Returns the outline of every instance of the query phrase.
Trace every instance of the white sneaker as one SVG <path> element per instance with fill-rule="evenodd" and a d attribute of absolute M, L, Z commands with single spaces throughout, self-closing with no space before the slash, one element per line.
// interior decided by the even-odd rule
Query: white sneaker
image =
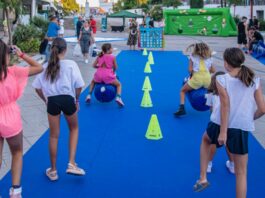
<path fill-rule="evenodd" d="M 122 107 L 124 106 L 124 104 L 121 98 L 122 97 L 117 96 L 119 97 L 116 97 L 116 101 L 119 106 Z"/>
<path fill-rule="evenodd" d="M 230 173 L 235 174 L 234 167 L 234 162 L 232 162 L 228 160 L 226 162 L 226 166 Z"/>
<path fill-rule="evenodd" d="M 74 164 L 68 163 L 68 167 L 66 171 L 67 174 L 71 174 L 75 175 L 82 176 L 86 174 L 84 170 L 83 169 L 78 167 L 77 164 Z"/>
<path fill-rule="evenodd" d="M 211 173 L 212 172 L 212 168 L 213 164 L 211 160 L 208 164 L 207 169 L 207 173 Z"/>
<path fill-rule="evenodd" d="M 18 188 L 15 188 L 17 189 L 11 188 L 10 189 L 9 193 L 10 197 L 11 198 L 22 198 L 21 194 L 22 192 L 22 187 Z"/>
<path fill-rule="evenodd" d="M 88 63 L 88 59 L 85 59 L 85 63 L 87 64 Z"/>
<path fill-rule="evenodd" d="M 88 94 L 85 101 L 87 102 L 85 103 L 90 103 L 91 101 L 91 94 Z"/>

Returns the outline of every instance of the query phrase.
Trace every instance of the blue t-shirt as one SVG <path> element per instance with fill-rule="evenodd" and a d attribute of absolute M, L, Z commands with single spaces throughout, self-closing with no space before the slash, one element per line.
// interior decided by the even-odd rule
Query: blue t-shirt
<path fill-rule="evenodd" d="M 61 28 L 54 22 L 50 22 L 48 27 L 47 36 L 50 37 L 57 37 L 58 35 L 58 30 Z"/>

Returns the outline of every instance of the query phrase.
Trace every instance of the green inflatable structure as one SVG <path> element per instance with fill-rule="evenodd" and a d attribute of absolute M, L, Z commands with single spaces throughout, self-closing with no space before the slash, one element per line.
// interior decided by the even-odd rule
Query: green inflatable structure
<path fill-rule="evenodd" d="M 193 35 L 214 36 L 221 36 L 225 37 L 230 36 L 237 36 L 237 30 L 235 22 L 230 13 L 230 8 L 206 8 L 204 9 L 188 9 L 186 10 L 182 9 L 164 10 L 164 17 L 166 25 L 165 28 L 165 34 L 172 35 Z"/>

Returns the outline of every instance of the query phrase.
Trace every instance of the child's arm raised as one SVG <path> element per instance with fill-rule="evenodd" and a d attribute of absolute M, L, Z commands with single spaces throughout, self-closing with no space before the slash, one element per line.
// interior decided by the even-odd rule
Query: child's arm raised
<path fill-rule="evenodd" d="M 254 95 L 257 106 L 257 109 L 254 115 L 254 120 L 258 119 L 259 118 L 265 114 L 265 103 L 264 98 L 262 92 L 261 86 L 260 84 L 258 88 L 255 92 L 255 95 Z"/>
<path fill-rule="evenodd" d="M 220 109 L 221 115 L 220 132 L 218 139 L 219 144 L 222 145 L 226 143 L 227 137 L 227 130 L 228 126 L 229 112 L 230 108 L 229 97 L 225 88 L 220 85 L 219 82 L 216 82 L 217 87 L 220 99 L 220 104 L 221 102 Z"/>

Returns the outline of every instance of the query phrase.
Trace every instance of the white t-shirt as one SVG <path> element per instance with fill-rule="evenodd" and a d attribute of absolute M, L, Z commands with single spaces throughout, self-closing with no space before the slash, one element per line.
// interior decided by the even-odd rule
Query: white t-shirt
<path fill-rule="evenodd" d="M 232 128 L 239 129 L 250 132 L 255 130 L 254 119 L 254 115 L 257 108 L 256 103 L 254 96 L 256 90 L 259 88 L 260 84 L 260 79 L 255 77 L 254 81 L 254 85 L 249 87 L 246 87 L 240 80 L 240 79 L 230 76 L 230 74 L 223 74 L 225 75 L 221 75 L 217 76 L 217 80 L 220 85 L 225 88 L 228 94 L 230 103 L 230 108 L 229 117 L 228 128 Z"/>
<path fill-rule="evenodd" d="M 198 72 L 199 70 L 200 64 L 200 60 L 201 58 L 197 56 L 190 55 L 190 59 L 193 63 L 193 70 L 194 72 Z M 205 65 L 207 70 L 209 71 L 210 67 L 212 66 L 212 62 L 213 62 L 212 58 L 207 58 L 209 59 L 204 59 Z"/>
<path fill-rule="evenodd" d="M 83 87 L 85 84 L 83 80 L 78 66 L 76 62 L 71 60 L 61 60 L 60 63 L 60 70 L 59 74 L 58 79 L 51 83 L 51 81 L 46 79 L 46 69 L 49 63 L 45 63 L 43 66 L 44 70 L 39 74 L 37 76 L 33 82 L 32 86 L 37 89 L 42 89 L 43 93 L 46 98 L 50 96 L 65 95 L 70 95 L 74 97 L 75 98 L 76 96 L 75 89 Z"/>
<path fill-rule="evenodd" d="M 220 125 L 220 99 L 218 95 L 215 95 L 211 93 L 207 93 L 209 94 L 206 94 L 206 105 L 211 107 L 212 108 L 212 112 L 210 118 L 210 120 L 216 124 Z"/>

